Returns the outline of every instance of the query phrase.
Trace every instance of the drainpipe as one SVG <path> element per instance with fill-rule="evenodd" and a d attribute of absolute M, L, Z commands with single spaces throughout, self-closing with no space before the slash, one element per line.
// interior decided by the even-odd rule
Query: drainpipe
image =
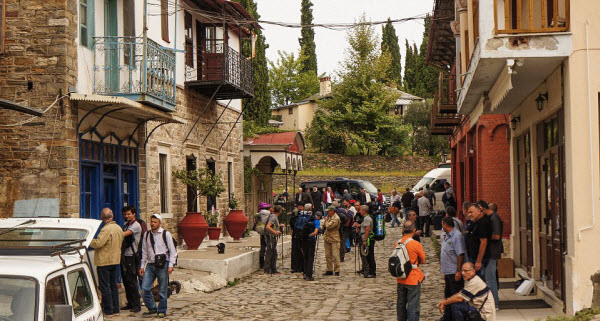
<path fill-rule="evenodd" d="M 596 203 L 596 196 L 594 180 L 595 174 L 594 160 L 594 156 L 592 140 L 592 132 L 593 128 L 592 119 L 591 98 L 590 77 L 590 69 L 589 46 L 589 23 L 586 19 L 586 52 L 587 74 L 588 107 L 588 114 L 590 135 L 589 139 L 590 157 L 590 170 L 592 182 L 591 187 L 592 209 L 592 221 L 591 225 L 581 228 L 578 232 L 578 240 L 581 241 L 581 233 L 586 230 L 592 229 L 595 225 Z"/>
<path fill-rule="evenodd" d="M 178 30 L 177 26 L 178 6 L 178 2 L 179 1 L 175 0 L 174 9 L 175 20 L 174 37 L 174 53 L 175 57 L 174 66 L 173 83 L 173 87 L 174 93 L 173 91 L 174 104 L 176 104 L 176 86 L 177 78 L 176 80 L 177 70 L 177 38 Z"/>
<path fill-rule="evenodd" d="M 142 78 L 142 90 L 145 94 L 147 87 L 146 88 L 147 81 L 146 75 L 147 71 L 147 0 L 144 0 L 143 3 L 143 47 L 142 58 L 143 56 Z"/>

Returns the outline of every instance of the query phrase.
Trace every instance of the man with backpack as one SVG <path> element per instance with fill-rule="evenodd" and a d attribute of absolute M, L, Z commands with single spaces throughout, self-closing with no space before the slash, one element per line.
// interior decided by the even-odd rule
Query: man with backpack
<path fill-rule="evenodd" d="M 312 213 L 312 204 L 306 204 L 304 208 L 305 210 L 299 213 L 295 226 L 294 234 L 299 233 L 300 237 L 302 252 L 303 274 L 305 280 L 310 281 L 314 281 L 313 274 L 313 267 L 315 252 L 316 240 L 320 227 L 320 222 Z"/>
<path fill-rule="evenodd" d="M 267 221 L 269 217 L 272 212 L 271 210 L 273 207 L 269 204 L 260 201 L 258 208 L 259 212 L 254 219 L 256 224 L 254 229 L 257 231 L 260 237 L 259 265 L 262 270 L 264 268 L 265 252 L 267 246 L 267 242 L 265 236 L 265 228 Z"/>
<path fill-rule="evenodd" d="M 363 272 L 365 278 L 376 278 L 376 263 L 374 255 L 374 248 L 375 242 L 372 238 L 374 231 L 375 224 L 374 224 L 373 220 L 369 214 L 369 209 L 368 205 L 361 205 L 360 213 L 363 219 L 360 225 L 360 239 L 362 243 L 360 244 L 361 248 L 361 257 L 363 268 L 362 272 Z"/>
<path fill-rule="evenodd" d="M 127 303 L 121 310 L 129 310 L 132 312 L 141 312 L 140 296 L 138 282 L 138 272 L 140 268 L 141 260 L 141 253 L 139 253 L 139 246 L 143 230 L 141 225 L 136 219 L 136 208 L 133 206 L 125 206 L 122 210 L 123 217 L 127 220 L 123 228 L 124 238 L 122 248 L 121 269 L 124 288 L 126 293 Z"/>
<path fill-rule="evenodd" d="M 151 217 L 151 230 L 147 232 L 143 237 L 143 244 L 141 268 L 139 272 L 143 277 L 142 288 L 143 300 L 145 305 L 149 310 L 142 315 L 156 315 L 160 318 L 165 318 L 167 310 L 167 294 L 168 290 L 169 276 L 172 272 L 177 256 L 176 246 L 172 234 L 161 227 L 162 219 L 161 214 L 153 214 Z M 158 279 L 159 297 L 159 304 L 157 309 L 151 290 L 156 279 Z"/>
<path fill-rule="evenodd" d="M 303 272 L 304 268 L 303 258 L 302 251 L 302 241 L 301 234 L 302 230 L 296 228 L 296 224 L 302 215 L 305 215 L 304 207 L 304 203 L 299 203 L 293 213 L 290 219 L 290 225 L 292 229 L 292 237 L 291 270 L 292 273 L 296 273 Z"/>
<path fill-rule="evenodd" d="M 269 214 L 265 228 L 265 232 L 264 236 L 266 240 L 267 245 L 265 253 L 265 262 L 264 269 L 265 273 L 270 274 L 278 274 L 276 261 L 277 259 L 277 238 L 282 234 L 280 230 L 284 225 L 279 223 L 278 217 L 282 212 L 282 208 L 279 204 L 274 207 L 274 212 Z"/>
<path fill-rule="evenodd" d="M 420 304 L 421 284 L 424 279 L 424 276 L 419 267 L 420 264 L 426 264 L 426 258 L 422 245 L 418 242 L 412 239 L 415 231 L 415 223 L 409 220 L 403 223 L 403 236 L 395 245 L 396 249 L 400 244 L 405 247 L 410 261 L 411 268 L 406 277 L 402 278 L 397 278 L 397 291 L 398 295 L 397 302 L 397 321 L 418 321 L 420 317 Z"/>
<path fill-rule="evenodd" d="M 339 229 L 341 228 L 340 217 L 335 212 L 335 207 L 330 205 L 327 209 L 327 215 L 325 219 L 324 245 L 327 269 L 324 274 L 324 276 L 334 275 L 339 276 L 340 262 L 340 252 L 339 248 L 340 244 L 340 234 Z"/>
<path fill-rule="evenodd" d="M 347 200 L 342 200 L 342 207 L 338 207 L 335 211 L 340 219 L 340 262 L 344 262 L 345 256 L 346 250 L 347 252 L 346 246 L 348 242 L 348 238 L 350 237 L 351 233 L 352 220 L 353 216 L 351 212 L 348 209 L 350 205 Z"/>

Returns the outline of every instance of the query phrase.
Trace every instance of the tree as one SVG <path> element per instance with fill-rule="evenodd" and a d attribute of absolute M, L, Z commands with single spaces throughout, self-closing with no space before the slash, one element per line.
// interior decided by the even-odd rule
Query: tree
<path fill-rule="evenodd" d="M 313 7 L 311 0 L 302 0 L 301 7 L 301 25 L 303 26 L 301 30 L 301 38 L 299 38 L 299 42 L 302 53 L 307 57 L 302 70 L 304 72 L 312 71 L 317 76 L 317 65 L 316 46 L 314 38 L 314 29 L 310 26 L 313 22 L 312 5 Z"/>
<path fill-rule="evenodd" d="M 395 102 L 398 97 L 398 93 L 377 80 L 382 79 L 391 61 L 391 54 L 380 52 L 376 34 L 373 27 L 366 24 L 359 24 L 348 33 L 349 47 L 339 75 L 341 81 L 334 85 L 331 99 L 320 102 L 321 111 L 317 112 L 316 116 L 307 131 L 307 137 L 312 146 L 317 146 L 323 151 L 338 153 L 342 153 L 350 147 L 362 154 L 378 154 L 387 155 L 403 153 L 403 146 L 407 136 L 407 130 L 396 116 L 388 114 L 388 110 L 395 106 Z M 366 22 L 364 15 L 359 22 Z"/>
<path fill-rule="evenodd" d="M 293 53 L 289 53 L 278 51 L 279 57 L 276 62 L 269 62 L 269 88 L 274 105 L 277 106 L 287 105 L 304 99 L 315 93 L 319 92 L 319 81 L 317 75 L 312 71 L 303 71 L 307 58 L 301 53 L 298 58 Z"/>
<path fill-rule="evenodd" d="M 265 51 L 268 46 L 260 28 L 254 30 L 257 37 L 255 45 L 255 55 L 253 61 L 254 98 L 243 99 L 243 115 L 245 120 L 256 122 L 258 125 L 267 126 L 271 113 L 270 109 L 271 99 L 268 84 L 269 79 L 266 55 Z M 243 6 L 248 11 L 252 18 L 258 20 L 260 16 L 257 11 L 257 6 L 254 0 L 235 0 Z M 251 57 L 252 53 L 251 43 L 248 39 L 244 39 L 242 46 L 242 52 L 246 57 Z"/>
<path fill-rule="evenodd" d="M 415 63 L 415 54 L 411 45 L 409 45 L 408 40 L 405 40 L 405 46 L 406 50 L 405 59 L 405 65 L 403 87 L 406 92 L 412 93 L 416 85 L 416 73 L 417 73 L 416 69 L 417 67 Z"/>
<path fill-rule="evenodd" d="M 390 18 L 388 18 L 388 21 L 385 26 L 382 27 L 382 35 L 381 52 L 388 52 L 391 56 L 391 63 L 388 67 L 386 73 L 386 77 L 382 81 L 389 84 L 394 84 L 400 87 L 402 83 L 401 57 L 400 50 L 398 42 L 398 38 L 396 35 L 395 30 L 391 22 Z"/>
<path fill-rule="evenodd" d="M 425 154 L 431 156 L 437 155 L 444 151 L 446 151 L 448 146 L 448 136 L 442 135 L 431 135 L 430 128 L 430 112 L 433 102 L 430 98 L 423 102 L 414 102 L 408 107 L 402 119 L 403 123 L 411 129 L 410 142 L 412 154 Z"/>
<path fill-rule="evenodd" d="M 431 22 L 431 17 L 428 13 L 424 21 L 425 27 L 423 35 L 423 39 L 420 48 L 418 59 L 418 77 L 419 81 L 415 95 L 425 98 L 433 98 L 435 93 L 438 89 L 438 77 L 439 73 L 437 69 L 426 62 L 427 49 L 428 45 Z"/>

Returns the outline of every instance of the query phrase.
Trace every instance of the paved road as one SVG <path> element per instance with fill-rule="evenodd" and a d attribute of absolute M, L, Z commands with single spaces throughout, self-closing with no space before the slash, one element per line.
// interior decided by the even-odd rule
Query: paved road
<path fill-rule="evenodd" d="M 342 263 L 341 276 L 321 276 L 325 269 L 325 261 L 322 241 L 319 246 L 318 259 L 314 282 L 303 281 L 302 275 L 289 273 L 289 259 L 285 258 L 285 265 L 281 275 L 266 275 L 261 272 L 257 272 L 244 279 L 237 285 L 211 293 L 189 294 L 179 294 L 170 298 L 169 303 L 168 319 L 177 320 L 287 320 L 395 320 L 396 287 L 394 278 L 387 273 L 387 260 L 393 245 L 400 235 L 400 228 L 388 229 L 388 235 L 385 241 L 376 243 L 377 279 L 367 279 L 355 274 L 354 251 L 346 256 L 346 261 Z M 423 285 L 423 292 L 421 298 L 421 320 L 437 320 L 440 316 L 434 305 L 443 297 L 443 281 L 440 277 L 439 264 L 430 239 L 424 239 L 423 243 L 427 256 L 428 264 L 421 266 L 427 277 Z M 114 317 L 110 320 L 127 320 L 142 319 L 141 314 L 122 313 L 120 317 Z"/>

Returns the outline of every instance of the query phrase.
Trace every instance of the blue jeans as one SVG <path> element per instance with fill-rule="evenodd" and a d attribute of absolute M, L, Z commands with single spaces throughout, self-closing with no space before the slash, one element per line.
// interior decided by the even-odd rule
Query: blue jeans
<path fill-rule="evenodd" d="M 463 301 L 464 302 L 455 303 L 450 305 L 450 308 L 452 316 L 452 321 L 465 321 L 467 316 L 470 311 L 479 311 L 474 307 Z"/>
<path fill-rule="evenodd" d="M 401 224 L 397 216 L 402 214 L 401 213 L 399 210 L 398 214 L 394 215 L 395 214 L 390 214 L 392 218 L 391 228 L 392 227 L 396 226 L 395 225 L 396 223 L 399 227 Z"/>
<path fill-rule="evenodd" d="M 413 285 L 397 284 L 397 290 L 398 294 L 397 301 L 397 321 L 418 321 L 420 317 L 420 302 L 421 282 L 417 285 Z"/>
<path fill-rule="evenodd" d="M 406 207 L 403 209 L 404 213 L 404 218 L 407 218 L 410 210 L 412 209 L 410 207 Z M 402 215 L 401 218 L 403 218 Z"/>
<path fill-rule="evenodd" d="M 99 283 L 99 289 L 101 293 L 102 297 L 102 309 L 104 314 L 108 315 L 115 314 L 120 312 L 118 288 L 117 281 L 119 265 L 111 265 L 107 266 L 97 266 L 97 272 Z"/>
<path fill-rule="evenodd" d="M 498 286 L 496 274 L 497 274 L 497 259 L 489 259 L 487 263 L 484 266 L 485 281 L 488 286 L 492 292 L 494 299 L 495 303 L 495 307 L 498 307 L 499 298 L 498 293 Z"/>
<path fill-rule="evenodd" d="M 156 311 L 159 313 L 166 313 L 167 309 L 167 293 L 169 280 L 168 269 L 168 261 L 162 269 L 155 268 L 154 263 L 148 263 L 144 272 L 142 287 L 143 302 L 149 311 Z M 157 309 L 151 289 L 155 279 L 158 279 L 159 287 L 159 304 Z"/>
<path fill-rule="evenodd" d="M 482 259 L 482 268 L 477 271 L 476 270 L 476 275 L 480 277 L 485 283 L 486 279 L 486 274 L 485 269 L 490 259 Z M 475 258 L 470 258 L 471 263 L 475 266 L 477 258 L 475 255 Z"/>

